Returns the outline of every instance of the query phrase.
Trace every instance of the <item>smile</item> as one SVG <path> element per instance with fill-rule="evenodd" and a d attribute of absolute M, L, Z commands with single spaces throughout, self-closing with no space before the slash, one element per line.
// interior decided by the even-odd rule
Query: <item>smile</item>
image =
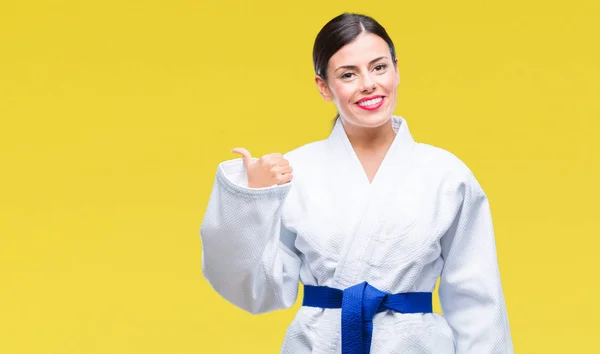
<path fill-rule="evenodd" d="M 375 98 L 374 98 L 357 102 L 356 105 L 360 108 L 366 110 L 373 110 L 377 109 L 382 106 L 382 105 L 384 101 L 384 97 L 380 96 Z"/>

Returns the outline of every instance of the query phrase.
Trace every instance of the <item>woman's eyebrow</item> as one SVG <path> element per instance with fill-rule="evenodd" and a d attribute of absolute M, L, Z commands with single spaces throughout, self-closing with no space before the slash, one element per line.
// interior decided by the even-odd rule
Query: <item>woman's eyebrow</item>
<path fill-rule="evenodd" d="M 350 65 L 343 65 L 334 70 L 334 72 L 340 69 L 356 69 L 357 67 L 358 66 Z M 369 64 L 370 65 L 382 59 L 386 58 L 386 56 L 383 56 L 379 57 L 370 61 Z"/>

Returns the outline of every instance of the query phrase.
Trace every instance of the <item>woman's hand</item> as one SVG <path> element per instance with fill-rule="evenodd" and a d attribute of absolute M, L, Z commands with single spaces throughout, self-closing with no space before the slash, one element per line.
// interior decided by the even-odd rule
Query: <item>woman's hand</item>
<path fill-rule="evenodd" d="M 243 162 L 247 170 L 248 183 L 248 187 L 253 188 L 259 188 L 268 187 L 285 184 L 292 180 L 292 168 L 287 160 L 279 153 L 273 153 L 265 155 L 255 160 L 245 148 L 236 148 L 231 151 L 242 155 Z"/>

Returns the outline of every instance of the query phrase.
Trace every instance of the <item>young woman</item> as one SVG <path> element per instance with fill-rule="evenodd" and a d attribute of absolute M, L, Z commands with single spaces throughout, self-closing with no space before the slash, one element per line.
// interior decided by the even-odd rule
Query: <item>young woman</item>
<path fill-rule="evenodd" d="M 313 55 L 317 87 L 324 99 L 335 104 L 339 114 L 328 139 L 307 144 L 286 154 L 271 154 L 255 159 L 243 148 L 234 149 L 242 158 L 220 163 L 200 233 L 203 247 L 203 273 L 214 289 L 230 302 L 252 313 L 262 313 L 292 306 L 297 298 L 299 282 L 305 285 L 303 304 L 289 328 L 283 343 L 282 353 L 302 353 L 503 354 L 514 353 L 499 273 L 490 208 L 485 193 L 467 166 L 452 154 L 436 147 L 414 141 L 404 118 L 394 115 L 399 77 L 395 48 L 385 29 L 370 17 L 357 14 L 342 14 L 325 25 L 316 38 Z M 432 294 L 438 278 L 443 316 L 432 312 Z"/>

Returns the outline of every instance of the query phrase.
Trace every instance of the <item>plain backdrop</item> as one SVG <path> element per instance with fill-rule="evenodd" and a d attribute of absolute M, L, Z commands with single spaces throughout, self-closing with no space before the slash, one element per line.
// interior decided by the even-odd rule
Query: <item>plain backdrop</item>
<path fill-rule="evenodd" d="M 598 290 L 598 182 L 600 53 L 598 45 L 600 6 L 597 1 L 428 1 L 194 1 L 67 0 L 61 1 L 4 1 L 0 6 L 0 354 L 109 354 L 278 353 L 286 329 L 301 302 L 290 309 L 257 316 L 239 310 L 216 294 L 202 277 L 199 230 L 218 163 L 235 157 L 230 148 L 243 145 L 255 155 L 286 151 L 328 136 L 336 108 L 322 100 L 313 81 L 312 46 L 317 32 L 328 20 L 345 11 L 368 13 L 384 25 L 397 45 L 401 75 L 396 113 L 406 119 L 416 140 L 443 148 L 457 155 L 472 169 L 490 198 L 502 277 L 516 353 L 600 353 Z"/>

